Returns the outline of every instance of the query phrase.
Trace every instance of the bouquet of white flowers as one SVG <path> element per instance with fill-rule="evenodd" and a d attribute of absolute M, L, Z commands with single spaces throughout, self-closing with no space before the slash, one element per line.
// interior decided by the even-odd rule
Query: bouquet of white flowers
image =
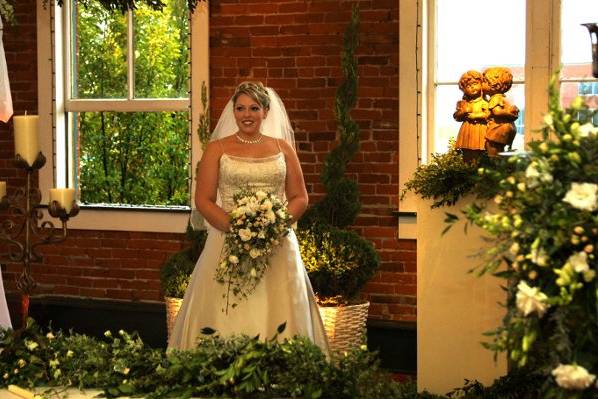
<path fill-rule="evenodd" d="M 226 300 L 226 307 L 223 311 L 228 312 L 229 305 L 234 308 L 237 304 L 230 301 L 230 294 L 240 299 L 247 298 L 253 291 L 261 279 L 268 266 L 269 257 L 276 246 L 280 245 L 280 238 L 288 234 L 291 217 L 286 208 L 286 203 L 273 194 L 262 191 L 253 192 L 245 189 L 234 195 L 235 208 L 230 212 L 230 220 L 231 228 L 226 237 L 215 278 L 219 283 L 227 285 L 227 291 L 223 296 Z"/>

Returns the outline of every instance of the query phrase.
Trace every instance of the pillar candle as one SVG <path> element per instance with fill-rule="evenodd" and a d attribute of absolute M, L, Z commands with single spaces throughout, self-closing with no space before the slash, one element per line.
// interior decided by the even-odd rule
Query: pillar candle
<path fill-rule="evenodd" d="M 3 198 L 6 194 L 6 182 L 4 181 L 0 181 L 0 199 Z"/>
<path fill-rule="evenodd" d="M 35 160 L 39 152 L 38 135 L 38 121 L 39 117 L 36 115 L 21 115 L 13 117 L 14 125 L 14 133 L 15 153 L 18 154 L 31 166 Z"/>
<path fill-rule="evenodd" d="M 50 205 L 54 201 L 58 202 L 62 208 L 64 208 L 67 214 L 69 213 L 72 207 L 73 202 L 75 199 L 75 193 L 73 188 L 54 188 L 50 190 Z"/>

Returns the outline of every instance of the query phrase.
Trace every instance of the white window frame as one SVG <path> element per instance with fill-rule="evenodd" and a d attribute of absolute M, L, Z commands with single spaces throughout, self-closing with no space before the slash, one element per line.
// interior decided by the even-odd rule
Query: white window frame
<path fill-rule="evenodd" d="M 432 148 L 434 120 L 433 101 L 435 51 L 434 50 L 434 20 L 435 0 L 415 0 L 413 1 L 399 1 L 399 162 L 399 191 L 403 190 L 405 182 L 409 180 L 417 167 L 422 161 L 422 154 L 429 155 L 427 148 Z M 547 111 L 548 97 L 547 88 L 552 74 L 559 68 L 560 40 L 560 0 L 527 0 L 526 7 L 525 110 L 525 120 L 524 139 L 526 143 L 539 137 L 540 133 L 533 130 L 541 126 L 543 115 Z M 418 198 L 412 193 L 408 193 L 404 199 L 399 202 L 399 238 L 415 239 L 417 231 L 416 213 Z"/>
<path fill-rule="evenodd" d="M 191 41 L 191 64 L 190 99 L 161 99 L 157 101 L 144 99 L 116 100 L 106 101 L 70 99 L 66 95 L 69 82 L 63 78 L 70 75 L 62 72 L 69 66 L 66 50 L 68 46 L 67 28 L 65 24 L 69 9 L 68 1 L 61 7 L 53 0 L 45 8 L 42 1 L 37 3 L 38 87 L 38 106 L 40 118 L 39 140 L 41 150 L 47 158 L 46 164 L 39 172 L 39 187 L 42 194 L 42 203 L 47 203 L 49 199 L 49 189 L 53 187 L 73 187 L 72 173 L 65 168 L 67 154 L 65 150 L 67 144 L 65 130 L 67 113 L 79 111 L 145 111 L 149 105 L 155 111 L 189 110 L 191 122 L 191 194 L 195 189 L 195 167 L 201 156 L 201 146 L 196 133 L 199 125 L 199 116 L 203 111 L 201 100 L 201 86 L 204 82 L 209 91 L 209 25 L 208 8 L 205 2 L 200 2 L 191 17 L 190 25 Z M 91 230 L 145 231 L 152 232 L 185 232 L 190 212 L 161 211 L 138 209 L 93 209 L 82 207 L 80 213 L 68 222 L 69 228 Z"/>

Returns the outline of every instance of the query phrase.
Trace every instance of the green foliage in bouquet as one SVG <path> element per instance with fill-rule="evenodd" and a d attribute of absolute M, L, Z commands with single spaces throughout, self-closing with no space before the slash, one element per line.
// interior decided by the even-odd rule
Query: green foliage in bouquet
<path fill-rule="evenodd" d="M 480 269 L 479 273 L 491 273 L 504 279 L 507 292 L 507 312 L 500 327 L 489 334 L 494 340 L 486 345 L 494 351 L 507 351 L 514 368 L 527 367 L 541 374 L 545 381 L 540 397 L 561 398 L 597 398 L 596 377 L 598 370 L 598 289 L 596 250 L 598 234 L 598 128 L 595 123 L 597 113 L 589 109 L 579 97 L 566 109 L 561 108 L 559 94 L 554 80 L 551 85 L 549 111 L 544 119 L 543 140 L 531 143 L 529 152 L 508 158 L 511 169 L 503 171 L 494 200 L 498 206 L 498 211 L 489 212 L 481 205 L 472 204 L 465 211 L 468 220 L 482 228 L 494 238 L 494 244 L 488 252 L 486 262 Z"/>
<path fill-rule="evenodd" d="M 480 198 L 490 198 L 494 196 L 497 190 L 496 179 L 502 176 L 502 171 L 510 166 L 503 157 L 490 158 L 484 154 L 474 162 L 469 163 L 464 161 L 461 151 L 455 147 L 455 141 L 451 140 L 448 151 L 444 154 L 438 153 L 433 154 L 429 163 L 418 166 L 410 180 L 405 183 L 405 187 L 400 194 L 402 200 L 409 190 L 422 198 L 432 200 L 432 208 L 454 205 L 458 200 L 467 195 L 473 194 Z"/>
<path fill-rule="evenodd" d="M 190 280 L 191 275 L 205 243 L 207 236 L 207 231 L 203 230 L 195 230 L 188 226 L 187 229 L 187 238 L 191 241 L 191 246 L 175 253 L 168 258 L 162 266 L 160 272 L 160 281 L 162 290 L 165 296 L 176 298 L 183 298 L 185 292 Z"/>
<path fill-rule="evenodd" d="M 321 350 L 306 337 L 297 337 L 279 342 L 277 336 L 267 338 L 240 336 L 224 339 L 215 334 L 205 335 L 191 351 L 166 351 L 147 347 L 138 336 L 121 330 L 114 334 L 108 331 L 100 339 L 78 334 L 51 331 L 44 332 L 29 318 L 26 328 L 17 331 L 0 329 L 0 389 L 12 384 L 27 388 L 46 387 L 45 395 L 59 396 L 66 387 L 102 389 L 105 397 L 185 398 L 194 397 L 269 398 L 291 397 L 295 398 L 366 399 L 415 397 L 404 395 L 405 390 L 380 369 L 377 358 L 364 347 L 342 355 L 331 362 L 327 361 Z M 278 334 L 285 329 L 281 324 Z"/>
<path fill-rule="evenodd" d="M 308 229 L 299 230 L 297 234 L 300 246 L 301 256 L 315 290 L 321 300 L 328 298 L 341 303 L 357 299 L 360 290 L 373 276 L 379 265 L 379 257 L 371 242 L 365 240 L 353 231 L 342 230 L 330 225 L 320 224 Z"/>

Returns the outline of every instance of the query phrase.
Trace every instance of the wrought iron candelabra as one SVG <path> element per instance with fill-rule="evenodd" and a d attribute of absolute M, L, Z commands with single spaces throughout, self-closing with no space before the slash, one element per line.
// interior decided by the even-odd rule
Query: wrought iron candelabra
<path fill-rule="evenodd" d="M 23 264 L 23 270 L 16 280 L 16 285 L 21 294 L 21 308 L 22 324 L 26 323 L 29 311 L 29 305 L 30 297 L 37 284 L 32 274 L 31 266 L 32 262 L 40 262 L 44 259 L 37 250 L 41 246 L 63 242 L 67 237 L 67 223 L 68 219 L 77 215 L 80 210 L 75 200 L 68 212 L 63 205 L 56 201 L 51 201 L 48 207 L 48 211 L 51 216 L 61 220 L 61 228 L 55 227 L 51 220 L 42 221 L 43 215 L 41 201 L 41 191 L 36 187 L 32 187 L 31 182 L 33 172 L 40 169 L 45 165 L 46 158 L 40 151 L 31 166 L 17 153 L 15 163 L 18 168 L 26 170 L 26 184 L 24 188 L 18 188 L 13 195 L 6 195 L 0 199 L 0 210 L 7 211 L 8 216 L 0 225 L 0 242 L 7 244 L 7 252 L 0 256 L 5 261 Z"/>

